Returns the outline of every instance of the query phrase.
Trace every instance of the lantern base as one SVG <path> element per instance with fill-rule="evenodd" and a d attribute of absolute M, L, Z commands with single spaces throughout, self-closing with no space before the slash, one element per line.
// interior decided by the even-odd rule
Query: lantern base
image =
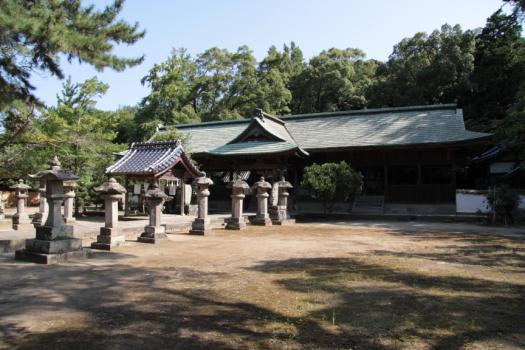
<path fill-rule="evenodd" d="M 277 206 L 270 209 L 270 217 L 273 225 L 285 225 L 295 223 L 295 220 L 290 219 L 290 217 L 288 214 L 287 207 Z"/>
<path fill-rule="evenodd" d="M 25 212 L 22 215 L 18 214 L 14 214 L 12 218 L 12 228 L 15 230 L 19 230 L 28 229 L 33 227 L 32 223 L 30 219 Z"/>
<path fill-rule="evenodd" d="M 266 215 L 264 216 L 255 216 L 250 218 L 250 222 L 252 225 L 265 226 L 271 225 L 272 223 L 271 219 Z"/>
<path fill-rule="evenodd" d="M 289 225 L 294 224 L 296 223 L 295 219 L 285 219 L 283 220 L 272 220 L 272 225 Z"/>
<path fill-rule="evenodd" d="M 156 227 L 154 226 L 145 226 L 144 231 L 141 235 L 137 240 L 142 243 L 156 244 L 160 241 L 167 240 L 167 236 L 165 232 L 165 226 Z"/>
<path fill-rule="evenodd" d="M 30 239 L 26 240 L 26 249 L 15 251 L 15 259 L 44 264 L 49 264 L 66 261 L 74 258 L 77 259 L 86 257 L 87 251 L 82 250 L 82 239 L 76 238 L 65 238 L 63 239 L 50 240 Z"/>
<path fill-rule="evenodd" d="M 226 224 L 225 229 L 232 230 L 239 230 L 243 229 L 247 226 L 244 217 L 238 218 L 229 217 L 231 218 L 226 218 L 225 221 Z"/>
<path fill-rule="evenodd" d="M 204 235 L 211 234 L 212 232 L 212 227 L 210 218 L 203 219 L 199 218 L 197 218 L 193 221 L 191 229 L 189 232 L 190 235 Z"/>
<path fill-rule="evenodd" d="M 50 241 L 70 239 L 74 239 L 74 227 L 71 225 L 62 225 L 57 227 L 47 226 L 40 226 L 36 227 L 36 239 L 44 241 Z"/>
<path fill-rule="evenodd" d="M 97 237 L 97 242 L 93 242 L 90 247 L 93 249 L 106 250 L 110 250 L 125 243 L 125 236 L 119 233 L 119 231 L 112 228 L 108 228 L 102 227 L 100 229 L 100 233 Z"/>
<path fill-rule="evenodd" d="M 86 258 L 89 254 L 89 250 L 84 249 L 56 254 L 50 254 L 34 252 L 25 249 L 21 250 L 17 250 L 15 253 L 15 260 L 19 260 L 42 264 L 53 264 L 73 260 L 82 259 Z"/>

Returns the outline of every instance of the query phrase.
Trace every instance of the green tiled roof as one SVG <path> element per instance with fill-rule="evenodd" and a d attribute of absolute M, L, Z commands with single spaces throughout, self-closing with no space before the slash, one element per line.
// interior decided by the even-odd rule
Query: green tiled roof
<path fill-rule="evenodd" d="M 232 155 L 255 154 L 260 154 L 281 153 L 297 149 L 297 145 L 288 142 L 282 141 L 247 141 L 236 143 L 226 144 L 210 150 L 206 153 L 217 155 Z"/>
<path fill-rule="evenodd" d="M 410 107 L 375 109 L 328 113 L 319 113 L 278 117 L 285 122 L 285 128 L 294 140 L 285 140 L 291 143 L 295 143 L 301 148 L 307 151 L 319 149 L 349 148 L 373 146 L 401 146 L 417 144 L 435 144 L 450 143 L 488 138 L 490 134 L 469 131 L 465 129 L 462 111 L 454 104 L 446 105 L 418 106 Z M 180 125 L 175 126 L 178 130 L 189 136 L 191 149 L 195 153 L 208 152 L 232 141 L 244 131 L 253 119 Z M 282 133 L 281 129 L 272 131 L 276 133 Z"/>

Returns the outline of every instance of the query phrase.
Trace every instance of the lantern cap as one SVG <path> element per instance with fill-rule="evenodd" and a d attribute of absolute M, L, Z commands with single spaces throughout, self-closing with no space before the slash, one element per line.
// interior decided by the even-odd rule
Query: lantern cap
<path fill-rule="evenodd" d="M 94 191 L 98 192 L 102 194 L 123 194 L 127 192 L 125 188 L 121 185 L 112 177 L 106 182 L 99 186 L 94 188 Z"/>

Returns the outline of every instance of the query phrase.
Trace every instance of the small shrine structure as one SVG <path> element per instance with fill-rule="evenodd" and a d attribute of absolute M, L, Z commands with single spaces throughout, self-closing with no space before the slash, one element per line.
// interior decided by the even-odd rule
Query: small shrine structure
<path fill-rule="evenodd" d="M 157 184 L 162 189 L 162 182 L 177 182 L 180 193 L 180 210 L 182 215 L 184 215 L 185 202 L 185 183 L 192 179 L 200 177 L 204 175 L 193 163 L 186 154 L 180 140 L 175 141 L 143 142 L 137 143 L 133 143 L 117 162 L 107 168 L 106 173 L 109 177 L 120 176 L 124 177 L 125 181 L 124 187 L 129 190 L 125 198 L 125 209 L 126 215 L 128 215 L 130 206 L 130 194 L 134 191 L 129 191 L 130 181 L 147 184 Z M 145 198 L 145 192 L 143 196 Z"/>

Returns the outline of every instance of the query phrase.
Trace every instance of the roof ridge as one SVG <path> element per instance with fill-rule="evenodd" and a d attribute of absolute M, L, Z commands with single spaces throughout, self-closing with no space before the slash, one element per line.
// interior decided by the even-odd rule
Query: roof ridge
<path fill-rule="evenodd" d="M 362 115 L 379 114 L 389 112 L 414 111 L 441 110 L 439 109 L 458 109 L 457 103 L 452 103 L 448 104 L 419 105 L 415 106 L 389 107 L 352 110 L 328 112 L 320 112 L 288 115 L 270 116 L 280 121 L 285 122 L 288 120 L 314 118 L 324 116 L 335 116 Z M 247 118 L 232 120 L 226 120 L 207 122 L 196 123 L 178 124 L 165 126 L 165 128 L 175 128 L 202 127 L 218 125 L 238 124 L 249 123 L 252 118 Z"/>
<path fill-rule="evenodd" d="M 451 103 L 449 104 L 418 105 L 416 106 L 390 107 L 376 108 L 367 109 L 351 110 L 344 111 L 324 112 L 320 112 L 300 114 L 278 116 L 283 119 L 298 119 L 311 117 L 328 116 L 351 115 L 374 114 L 379 114 L 387 112 L 414 111 L 438 110 L 443 109 L 457 109 L 457 103 Z"/>
<path fill-rule="evenodd" d="M 143 149 L 148 148 L 161 148 L 174 147 L 178 147 L 182 145 L 180 140 L 172 140 L 168 141 L 156 141 L 136 142 L 131 145 L 130 149 L 135 149 L 139 148 Z"/>

